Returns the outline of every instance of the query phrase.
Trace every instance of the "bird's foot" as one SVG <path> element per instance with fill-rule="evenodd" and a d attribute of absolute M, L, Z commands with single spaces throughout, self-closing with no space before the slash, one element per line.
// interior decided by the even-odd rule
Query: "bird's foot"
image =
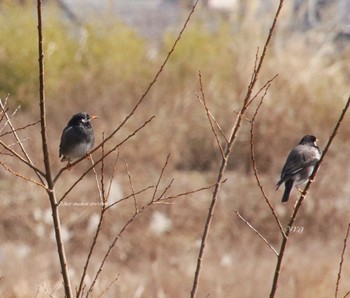
<path fill-rule="evenodd" d="M 89 160 L 91 160 L 91 156 L 90 153 L 86 153 L 86 158 Z"/>
<path fill-rule="evenodd" d="M 303 193 L 303 190 L 298 187 L 297 186 L 297 190 L 301 193 Z"/>
<path fill-rule="evenodd" d="M 73 167 L 71 163 L 69 162 L 68 161 L 66 168 L 67 170 L 71 171 Z"/>

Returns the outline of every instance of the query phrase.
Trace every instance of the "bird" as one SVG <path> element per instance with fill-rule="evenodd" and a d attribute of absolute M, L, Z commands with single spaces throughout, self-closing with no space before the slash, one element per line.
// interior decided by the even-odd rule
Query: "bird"
<path fill-rule="evenodd" d="M 72 116 L 67 125 L 63 130 L 59 147 L 59 157 L 63 156 L 62 157 L 61 162 L 68 161 L 67 167 L 70 168 L 70 164 L 72 160 L 78 159 L 84 156 L 88 156 L 88 152 L 90 151 L 93 146 L 94 142 L 94 133 L 93 129 L 91 125 L 91 120 L 96 119 L 98 116 L 91 116 L 85 112 L 78 112 Z"/>
<path fill-rule="evenodd" d="M 286 161 L 281 173 L 281 177 L 276 186 L 277 191 L 282 183 L 285 183 L 285 188 L 282 200 L 283 203 L 288 201 L 291 190 L 293 186 L 301 185 L 307 182 L 313 171 L 321 156 L 321 151 L 317 145 L 318 139 L 313 135 L 305 135 L 299 143 L 289 154 Z"/>

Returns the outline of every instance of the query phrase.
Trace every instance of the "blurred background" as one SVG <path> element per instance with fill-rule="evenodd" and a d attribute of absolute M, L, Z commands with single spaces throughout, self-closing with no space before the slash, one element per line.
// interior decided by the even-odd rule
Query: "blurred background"
<path fill-rule="evenodd" d="M 200 70 L 208 107 L 228 136 L 250 81 L 257 51 L 261 52 L 278 5 L 276 0 L 201 0 L 179 43 L 156 84 L 131 119 L 112 140 L 110 147 L 118 143 L 151 116 L 157 116 L 151 123 L 120 148 L 114 177 L 113 169 L 118 153 L 109 156 L 105 170 L 106 182 L 113 177 L 109 202 L 116 202 L 131 192 L 124 159 L 128 164 L 136 190 L 155 184 L 168 154 L 170 158 L 161 187 L 175 179 L 169 193 L 177 194 L 215 183 L 220 161 L 220 154 L 205 113 L 196 96 L 200 91 L 198 75 Z M 100 117 L 93 123 L 97 143 L 120 124 L 143 94 L 170 50 L 193 5 L 191 0 L 57 0 L 44 2 L 45 80 L 50 154 L 54 174 L 63 166 L 57 155 L 61 133 L 71 116 L 79 110 Z M 276 74 L 256 121 L 255 147 L 258 170 L 266 191 L 283 224 L 287 224 L 298 193 L 293 190 L 289 203 L 281 205 L 282 190 L 274 190 L 288 153 L 305 134 L 315 134 L 323 149 L 349 95 L 350 69 L 350 0 L 292 0 L 285 3 L 255 92 Z M 211 189 L 145 209 L 129 227 L 108 259 L 94 292 L 98 296 L 118 277 L 103 297 L 188 297 L 191 289 L 200 241 L 211 198 Z M 209 236 L 199 287 L 199 297 L 263 297 L 269 294 L 276 262 L 275 254 L 234 214 L 236 209 L 278 249 L 281 239 L 276 224 L 256 184 L 251 167 L 249 122 L 244 122 L 231 156 Z M 350 124 L 347 116 L 297 217 L 295 231 L 290 236 L 279 284 L 278 297 L 331 297 L 334 293 L 343 241 L 350 218 L 349 153 Z M 0 292 L 2 297 L 61 297 L 63 293 L 49 204 L 44 191 L 1 168 L 0 178 Z M 12 119 L 16 128 L 39 119 L 38 100 L 37 32 L 36 5 L 34 1 L 4 1 L 0 2 L 0 99 L 8 98 L 10 112 L 22 106 Z M 100 210 L 98 204 L 80 206 L 83 202 L 97 203 L 99 199 L 94 175 L 89 173 L 65 200 L 66 204 L 60 208 L 67 255 L 73 286 L 77 285 L 97 224 Z M 88 286 L 111 242 L 133 213 L 134 202 L 129 199 L 109 210 L 88 272 Z M 33 161 L 42 169 L 40 126 L 33 126 L 19 133 Z M 59 198 L 89 165 L 89 161 L 84 161 L 69 172 L 65 172 L 56 188 Z M 344 296 L 350 289 L 350 249 L 345 256 L 340 292 Z M 31 172 L 1 151 L 0 160 L 18 173 L 36 178 Z M 150 190 L 137 197 L 140 206 L 148 202 L 153 195 Z M 3 137 L 10 144 L 11 137 Z M 247 116 L 253 116 L 253 108 Z"/>

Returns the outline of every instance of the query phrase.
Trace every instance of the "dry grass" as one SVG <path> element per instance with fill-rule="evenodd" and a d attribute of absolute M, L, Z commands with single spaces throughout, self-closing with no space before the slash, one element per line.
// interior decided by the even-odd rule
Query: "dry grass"
<path fill-rule="evenodd" d="M 199 19 L 190 26 L 161 78 L 140 110 L 114 141 L 120 140 L 151 115 L 157 115 L 155 120 L 122 148 L 110 200 L 115 201 L 131 192 L 122 158 L 126 158 L 133 176 L 135 189 L 140 189 L 155 182 L 167 154 L 172 153 L 164 184 L 175 178 L 171 191 L 177 193 L 212 184 L 215 180 L 219 154 L 205 114 L 193 92 L 198 90 L 198 71 L 201 70 L 208 106 L 226 132 L 247 85 L 253 64 L 256 50 L 265 31 L 250 30 L 249 14 L 243 24 L 233 32 L 226 23 L 217 22 L 214 30 L 209 30 Z M 280 204 L 281 192 L 275 192 L 274 187 L 287 153 L 305 133 L 314 133 L 322 141 L 326 140 L 347 94 L 350 73 L 348 52 L 339 53 L 329 39 L 323 46 L 309 40 L 323 32 L 310 32 L 302 36 L 290 33 L 285 37 L 287 28 L 283 21 L 289 12 L 287 8 L 262 74 L 262 82 L 278 73 L 278 78 L 270 89 L 258 118 L 256 128 L 256 157 L 262 180 L 277 212 L 285 225 L 292 210 L 296 190 L 287 206 Z M 88 40 L 85 45 L 64 34 L 64 26 L 53 17 L 46 27 L 48 52 L 47 67 L 48 124 L 51 158 L 56 171 L 62 166 L 57 155 L 60 133 L 71 115 L 78 110 L 100 115 L 100 119 L 94 123 L 97 139 L 101 138 L 102 131 L 109 132 L 117 125 L 137 100 L 168 50 L 175 34 L 168 32 L 157 56 L 150 59 L 146 43 L 119 22 L 108 27 L 111 38 L 107 40 L 99 34 L 104 25 L 88 26 Z M 190 293 L 202 229 L 211 196 L 211 190 L 175 200 L 170 204 L 156 205 L 147 210 L 131 224 L 110 257 L 96 286 L 94 295 L 98 296 L 116 278 L 105 297 L 186 297 Z M 272 252 L 234 213 L 235 208 L 275 246 L 279 246 L 278 230 L 257 188 L 251 169 L 249 150 L 249 123 L 245 123 L 229 163 L 228 181 L 223 185 L 208 241 L 198 297 L 259 297 L 268 296 L 276 260 Z M 298 216 L 296 225 L 304 228 L 302 233 L 292 233 L 281 275 L 278 297 L 333 297 L 345 231 L 349 220 L 350 196 L 348 162 L 349 119 L 346 119 L 331 152 L 320 170 L 318 177 Z M 62 289 L 49 206 L 42 191 L 28 183 L 19 182 L 10 173 L 0 170 L 0 233 L 2 241 L 0 247 L 0 295 L 4 297 L 60 297 Z M 73 206 L 78 202 L 99 202 L 93 175 L 88 175 L 67 199 L 67 204 L 60 209 L 73 286 L 78 283 L 100 210 L 98 206 Z M 6 65 L 7 74 L 1 73 L 1 96 L 11 92 L 10 101 L 13 109 L 19 101 L 24 106 L 14 119 L 17 126 L 37 119 L 36 92 L 33 82 L 37 75 L 32 70 L 36 61 L 34 35 L 20 36 L 29 51 L 16 53 L 21 59 L 12 59 L 12 51 L 18 47 L 7 24 L 2 40 L 12 41 L 1 47 L 0 65 Z M 115 206 L 107 215 L 88 275 L 88 282 L 111 241 L 133 213 L 132 199 Z M 32 127 L 21 136 L 30 138 L 26 143 L 36 164 L 40 164 L 39 127 Z M 58 194 L 71 184 L 89 164 L 85 161 L 69 173 L 65 173 L 57 187 Z M 340 297 L 350 290 L 349 249 L 345 256 Z M 21 10 L 13 12 L 23 28 L 30 28 L 31 19 Z M 156 218 L 162 218 L 171 225 L 156 221 L 164 230 L 161 234 L 151 228 Z M 106 173 L 111 174 L 115 155 L 108 159 Z M 147 192 L 138 199 L 140 203 L 149 201 L 151 193 Z M 1 160 L 16 168 L 16 164 L 1 155 Z M 22 75 L 17 79 L 10 73 L 15 69 Z"/>
<path fill-rule="evenodd" d="M 132 224 L 112 254 L 93 293 L 99 294 L 115 277 L 120 276 L 108 293 L 107 297 L 119 296 L 132 297 L 156 297 L 164 293 L 165 297 L 186 297 L 191 286 L 202 226 L 207 210 L 210 191 L 201 193 L 178 201 L 171 205 L 156 206 L 147 211 Z M 233 210 L 237 209 L 278 248 L 277 230 L 263 202 L 255 188 L 255 181 L 239 170 L 228 174 L 229 179 L 222 192 L 208 241 L 200 287 L 199 296 L 225 297 L 229 293 L 245 297 L 265 296 L 269 292 L 275 261 L 274 255 L 264 243 L 235 216 Z M 55 298 L 61 291 L 54 241 L 52 237 L 51 215 L 49 207 L 33 189 L 26 187 L 25 197 L 19 198 L 14 194 L 9 196 L 14 200 L 6 204 L 6 212 L 2 209 L 2 234 L 7 239 L 2 246 L 2 274 L 6 277 L 2 280 L 1 295 L 8 297 L 32 297 L 39 288 L 41 298 L 45 296 L 44 286 Z M 283 268 L 278 294 L 283 297 L 330 297 L 334 291 L 348 213 L 346 209 L 336 210 L 335 206 L 340 200 L 322 194 L 322 183 L 318 183 L 305 203 L 296 224 L 304 228 L 302 233 L 292 233 Z M 68 259 L 70 260 L 73 285 L 77 282 L 81 273 L 82 265 L 94 231 L 98 207 L 84 207 L 65 205 L 61 210 Z M 129 201 L 119 205 L 108 213 L 91 267 L 95 268 L 116 233 L 133 213 L 133 202 Z M 174 192 L 203 185 L 213 180 L 210 174 L 200 174 L 196 172 L 175 172 L 170 175 L 175 178 Z M 90 195 L 94 190 L 87 180 L 83 188 L 76 191 L 67 202 L 97 202 L 97 198 Z M 169 229 L 160 234 L 150 228 L 156 212 L 160 213 L 171 222 Z M 272 185 L 269 191 L 275 199 L 274 207 L 282 217 L 291 205 L 280 207 L 280 193 L 274 193 Z M 340 294 L 349 288 L 349 267 L 345 261 Z M 126 179 L 117 175 L 121 193 L 129 193 Z M 119 194 L 116 188 L 111 199 L 117 199 Z M 328 208 L 317 206 L 324 201 L 328 202 Z M 271 181 L 273 176 L 263 176 L 264 180 Z M 95 273 L 91 269 L 89 277 Z"/>

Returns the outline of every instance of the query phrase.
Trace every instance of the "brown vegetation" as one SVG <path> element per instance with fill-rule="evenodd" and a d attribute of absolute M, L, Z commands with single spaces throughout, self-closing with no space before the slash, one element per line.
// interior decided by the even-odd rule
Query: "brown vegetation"
<path fill-rule="evenodd" d="M 262 47 L 268 28 L 252 21 L 252 16 L 248 14 L 239 27 L 232 31 L 232 23 L 217 21 L 212 29 L 195 14 L 156 84 L 131 119 L 104 148 L 105 152 L 121 141 L 155 114 L 154 119 L 123 146 L 105 159 L 104 168 L 106 187 L 115 172 L 108 203 L 112 203 L 149 186 L 159 185 L 159 195 L 173 180 L 167 196 L 176 195 L 215 184 L 221 156 L 205 112 L 197 97 L 201 92 L 197 75 L 200 70 L 207 106 L 227 135 L 247 89 L 253 69 L 257 47 Z M 67 26 L 60 21 L 53 7 L 48 5 L 45 12 L 51 16 L 45 22 L 44 43 L 49 152 L 54 174 L 62 167 L 58 157 L 59 136 L 73 112 L 83 110 L 100 116 L 94 124 L 97 144 L 117 127 L 138 101 L 171 48 L 178 33 L 168 32 L 157 55 L 150 56 L 148 44 L 123 24 L 116 22 L 91 22 L 81 31 L 67 36 Z M 284 21 L 290 11 L 287 5 L 280 18 L 279 26 L 268 52 L 256 90 L 277 74 L 268 91 L 255 122 L 255 157 L 261 181 L 284 228 L 288 223 L 298 191 L 293 190 L 290 202 L 284 206 L 280 202 L 282 192 L 275 192 L 275 185 L 288 152 L 305 133 L 316 134 L 323 149 L 347 98 L 350 73 L 348 51 L 341 51 L 329 39 L 321 45 L 312 38 L 326 33 L 309 31 L 303 35 L 290 33 Z M 190 295 L 198 252 L 212 193 L 212 188 L 150 205 L 128 227 L 109 256 L 93 292 L 96 297 L 108 288 L 105 297 L 185 297 Z M 279 229 L 258 188 L 252 170 L 250 150 L 250 122 L 244 119 L 225 174 L 207 241 L 197 297 L 263 297 L 269 295 L 276 263 L 275 255 L 263 241 L 236 216 L 235 209 L 275 247 L 280 245 Z M 278 286 L 277 297 L 329 297 L 334 295 L 344 239 L 349 224 L 350 200 L 348 161 L 349 117 L 344 122 L 291 229 Z M 0 278 L 0 294 L 4 297 L 61 297 L 63 289 L 53 232 L 51 210 L 43 190 L 29 182 L 22 181 L 4 168 L 0 172 Z M 22 107 L 11 119 L 17 128 L 38 121 L 36 27 L 30 8 L 26 6 L 20 8 L 6 7 L 0 20 L 2 40 L 9 41 L 0 47 L 0 91 L 3 100 L 9 92 L 8 105 L 11 113 L 20 103 Z M 60 208 L 62 229 L 73 292 L 78 287 L 84 264 L 102 211 L 94 173 L 88 173 L 69 195 Z M 131 197 L 111 208 L 106 214 L 86 278 L 87 291 L 110 244 L 135 212 L 135 202 Z M 39 124 L 18 132 L 31 155 L 34 164 L 42 164 Z M 64 172 L 55 186 L 57 195 L 61 195 L 92 165 L 85 159 L 69 172 Z M 350 254 L 346 249 L 338 295 L 343 298 L 350 289 Z M 0 162 L 24 175 L 32 177 L 31 172 L 1 150 Z M 148 205 L 155 189 L 148 189 L 136 196 L 138 207 Z M 101 157 L 100 149 L 92 155 L 95 161 Z M 250 120 L 255 110 L 251 109 L 246 116 Z M 96 168 L 98 178 L 102 167 L 100 163 Z M 3 136 L 0 140 L 11 141 L 10 136 Z M 165 174 L 157 185 L 162 168 Z M 170 152 L 167 167 L 163 168 Z"/>

